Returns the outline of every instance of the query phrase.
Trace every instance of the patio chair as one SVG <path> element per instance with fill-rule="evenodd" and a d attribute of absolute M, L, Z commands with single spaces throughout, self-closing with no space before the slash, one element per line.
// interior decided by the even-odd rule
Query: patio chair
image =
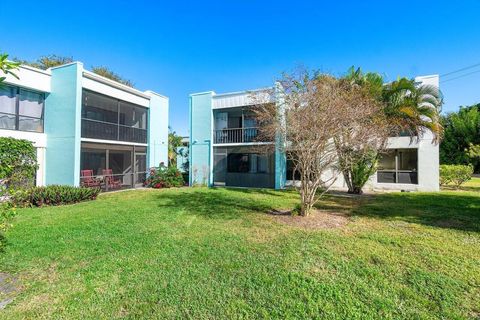
<path fill-rule="evenodd" d="M 104 182 L 107 189 L 114 189 L 121 188 L 122 184 L 122 181 L 119 179 L 117 179 L 113 176 L 112 169 L 102 169 L 102 174 L 104 178 Z"/>
<path fill-rule="evenodd" d="M 85 187 L 100 187 L 100 180 L 95 178 L 93 174 L 93 170 L 81 170 L 81 185 Z"/>

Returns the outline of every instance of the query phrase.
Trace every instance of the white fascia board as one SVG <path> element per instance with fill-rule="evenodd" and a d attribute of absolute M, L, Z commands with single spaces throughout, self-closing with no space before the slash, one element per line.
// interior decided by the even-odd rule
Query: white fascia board
<path fill-rule="evenodd" d="M 87 70 L 83 70 L 83 77 L 86 78 L 91 79 L 104 84 L 115 88 L 144 98 L 150 98 L 145 93 L 139 90 L 120 83 L 99 75 Z"/>
<path fill-rule="evenodd" d="M 210 94 L 213 96 L 216 96 L 216 93 L 213 91 L 204 91 L 206 92 L 201 92 L 189 94 L 189 96 L 196 96 Z"/>
<path fill-rule="evenodd" d="M 147 96 L 151 96 L 154 95 L 167 100 L 168 102 L 169 98 L 169 97 L 166 96 L 155 92 L 150 90 L 148 90 L 143 93 L 147 95 Z"/>
<path fill-rule="evenodd" d="M 220 98 L 228 96 L 232 96 L 248 94 L 256 92 L 260 92 L 265 91 L 272 90 L 275 88 L 273 87 L 265 87 L 263 88 L 259 88 L 250 90 L 246 90 L 240 91 L 232 92 L 217 94 L 215 96 L 216 98 Z"/>
<path fill-rule="evenodd" d="M 212 145 L 216 147 L 239 146 L 249 146 L 268 145 L 272 145 L 275 143 L 273 142 L 255 142 L 251 143 L 215 143 Z"/>
<path fill-rule="evenodd" d="M 137 146 L 141 146 L 146 147 L 149 145 L 147 144 L 141 143 L 123 142 L 125 141 L 109 140 L 98 139 L 86 138 L 81 138 L 82 143 L 83 142 L 98 143 L 112 145 L 120 145 Z"/>
<path fill-rule="evenodd" d="M 82 87 L 89 90 L 112 97 L 121 100 L 125 101 L 145 107 L 149 108 L 150 102 L 150 96 L 136 90 L 130 88 L 130 90 L 125 90 L 124 86 L 114 86 L 109 83 L 102 81 L 98 81 L 98 78 L 92 77 L 84 72 L 82 80 Z"/>
<path fill-rule="evenodd" d="M 16 70 L 11 71 L 17 75 L 19 79 L 10 74 L 5 74 L 0 70 L 0 77 L 5 76 L 6 78 L 4 82 L 7 84 L 18 86 L 38 91 L 49 93 L 51 90 L 51 74 L 47 69 L 47 71 L 27 66 L 21 66 Z"/>

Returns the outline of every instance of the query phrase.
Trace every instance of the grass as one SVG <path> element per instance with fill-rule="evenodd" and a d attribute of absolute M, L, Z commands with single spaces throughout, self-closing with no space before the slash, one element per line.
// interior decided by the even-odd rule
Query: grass
<path fill-rule="evenodd" d="M 22 285 L 21 293 L 0 315 L 1 319 L 49 318 L 70 319 L 141 318 L 193 318 L 200 319 L 223 318 L 317 318 L 334 319 L 357 318 L 474 319 L 480 317 L 480 193 L 475 191 L 444 191 L 440 193 L 395 193 L 366 198 L 329 197 L 320 203 L 320 209 L 349 214 L 349 223 L 342 228 L 323 230 L 307 230 L 280 223 L 265 212 L 272 209 L 294 207 L 299 197 L 290 191 L 185 188 L 166 190 L 141 190 L 102 195 L 98 200 L 69 206 L 22 209 L 6 237 L 7 241 L 5 252 L 0 253 L 0 271 L 16 275 Z"/>

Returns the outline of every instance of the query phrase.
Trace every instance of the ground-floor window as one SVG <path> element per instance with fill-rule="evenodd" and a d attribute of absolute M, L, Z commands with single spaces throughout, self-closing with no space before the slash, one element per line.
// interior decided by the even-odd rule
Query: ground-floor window
<path fill-rule="evenodd" d="M 297 181 L 301 180 L 301 176 L 299 171 L 297 169 L 294 173 L 294 164 L 292 160 L 287 159 L 286 164 L 286 180 L 295 180 Z"/>
<path fill-rule="evenodd" d="M 99 187 L 106 191 L 125 188 L 129 188 L 141 186 L 145 180 L 147 174 L 146 155 L 146 147 L 142 146 L 136 146 L 114 145 L 91 143 L 82 143 L 81 152 L 81 162 L 80 181 L 82 186 L 93 187 Z"/>
<path fill-rule="evenodd" d="M 228 155 L 227 160 L 227 164 L 228 172 L 235 173 L 268 173 L 268 156 L 263 154 L 245 153 L 232 153 Z"/>
<path fill-rule="evenodd" d="M 382 183 L 418 184 L 418 149 L 396 149 L 388 152 L 382 156 L 379 162 L 377 174 L 377 182 Z"/>

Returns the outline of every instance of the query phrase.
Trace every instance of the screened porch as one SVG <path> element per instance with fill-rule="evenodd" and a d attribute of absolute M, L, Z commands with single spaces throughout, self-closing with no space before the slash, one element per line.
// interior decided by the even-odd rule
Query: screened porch
<path fill-rule="evenodd" d="M 146 147 L 142 146 L 116 145 L 93 143 L 82 143 L 81 148 L 80 181 L 80 186 L 91 187 L 97 187 L 102 189 L 102 191 L 109 191 L 139 187 L 143 186 L 147 173 L 147 162 Z"/>

